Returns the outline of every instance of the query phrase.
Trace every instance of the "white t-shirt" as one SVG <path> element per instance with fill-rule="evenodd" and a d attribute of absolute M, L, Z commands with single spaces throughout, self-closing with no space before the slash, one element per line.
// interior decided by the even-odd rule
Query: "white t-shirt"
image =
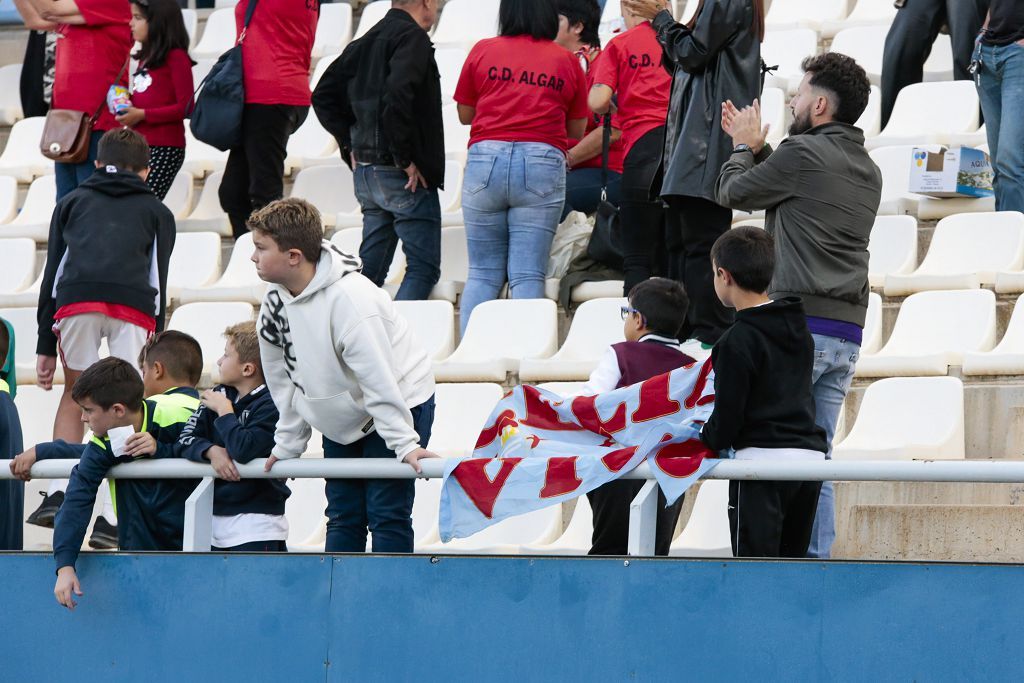
<path fill-rule="evenodd" d="M 247 543 L 258 541 L 265 541 L 286 540 L 288 535 L 289 527 L 287 520 L 284 515 L 273 515 L 254 513 L 247 513 L 230 516 L 213 516 L 212 523 L 211 543 L 213 547 L 228 548 Z"/>

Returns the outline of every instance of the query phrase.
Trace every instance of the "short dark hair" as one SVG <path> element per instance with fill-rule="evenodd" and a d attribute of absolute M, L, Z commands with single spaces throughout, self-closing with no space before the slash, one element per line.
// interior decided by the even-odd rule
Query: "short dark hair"
<path fill-rule="evenodd" d="M 741 226 L 727 231 L 716 240 L 711 251 L 713 267 L 727 270 L 741 289 L 762 294 L 768 290 L 773 276 L 775 259 L 773 238 L 765 230 L 751 226 Z"/>
<path fill-rule="evenodd" d="M 107 131 L 101 138 L 98 145 L 97 161 L 102 165 L 111 165 L 120 170 L 137 173 L 149 167 L 150 157 L 150 148 L 144 137 L 130 128 L 117 128 Z"/>
<path fill-rule="evenodd" d="M 141 367 L 159 362 L 163 365 L 171 379 L 182 381 L 190 387 L 195 387 L 201 379 L 203 367 L 203 358 L 201 346 L 196 339 L 184 332 L 173 330 L 166 330 L 152 336 L 140 352 L 138 362 Z"/>
<path fill-rule="evenodd" d="M 87 398 L 105 411 L 115 404 L 123 404 L 131 411 L 138 411 L 144 397 L 144 385 L 138 370 L 125 360 L 115 357 L 109 357 L 98 361 L 85 370 L 75 382 L 71 391 L 72 400 L 80 404 Z"/>
<path fill-rule="evenodd" d="M 138 6 L 146 19 L 148 36 L 146 43 L 132 56 L 148 69 L 160 67 L 165 63 L 169 52 L 176 49 L 188 50 L 190 39 L 185 25 L 181 8 L 176 0 L 132 0 L 131 4 Z"/>
<path fill-rule="evenodd" d="M 803 71 L 811 75 L 809 83 L 813 87 L 825 90 L 834 96 L 834 105 L 833 120 L 852 125 L 860 118 L 867 106 L 870 93 L 870 82 L 864 69 L 851 57 L 835 52 L 827 52 L 820 55 L 805 58 L 801 64 Z"/>
<path fill-rule="evenodd" d="M 6 364 L 10 343 L 10 335 L 6 320 L 0 317 L 0 370 Z"/>
<path fill-rule="evenodd" d="M 555 8 L 555 4 L 550 0 L 501 0 L 499 8 L 499 35 L 505 37 L 524 35 L 528 35 L 538 40 L 545 40 L 552 41 L 558 36 L 558 14 Z"/>
<path fill-rule="evenodd" d="M 655 334 L 676 339 L 686 319 L 689 304 L 689 300 L 685 290 L 679 282 L 665 278 L 655 277 L 636 284 L 629 293 L 630 306 L 640 312 L 645 321 L 645 327 Z"/>
<path fill-rule="evenodd" d="M 600 47 L 599 31 L 601 20 L 601 8 L 596 0 L 556 0 L 556 13 L 566 17 L 570 26 L 582 23 L 583 29 L 580 35 L 580 40 L 585 44 L 592 47 Z"/>
<path fill-rule="evenodd" d="M 274 202 L 252 213 L 247 222 L 249 230 L 262 232 L 275 242 L 280 250 L 298 249 L 307 260 L 315 264 L 319 260 L 324 231 L 320 212 L 310 203 L 300 198 L 285 198 Z"/>

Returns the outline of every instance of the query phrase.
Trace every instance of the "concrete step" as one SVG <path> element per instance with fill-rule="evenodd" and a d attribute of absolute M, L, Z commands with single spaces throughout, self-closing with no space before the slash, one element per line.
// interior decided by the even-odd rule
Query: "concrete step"
<path fill-rule="evenodd" d="M 837 539 L 833 557 L 868 560 L 913 560 L 979 562 L 1024 562 L 1024 505 L 854 505 L 849 512 L 849 523 L 843 535 Z"/>

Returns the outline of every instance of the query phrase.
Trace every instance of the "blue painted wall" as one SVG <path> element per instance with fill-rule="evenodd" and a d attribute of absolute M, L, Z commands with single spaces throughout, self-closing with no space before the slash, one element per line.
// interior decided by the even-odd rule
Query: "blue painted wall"
<path fill-rule="evenodd" d="M 0 555 L 0 681 L 418 681 L 507 680 L 523 681 L 718 680 L 1020 680 L 1024 675 L 1024 566 L 887 563 L 637 560 L 530 558 L 345 556 L 87 555 L 79 562 L 84 594 L 74 614 L 59 608 L 52 598 L 53 562 L 47 554 Z"/>

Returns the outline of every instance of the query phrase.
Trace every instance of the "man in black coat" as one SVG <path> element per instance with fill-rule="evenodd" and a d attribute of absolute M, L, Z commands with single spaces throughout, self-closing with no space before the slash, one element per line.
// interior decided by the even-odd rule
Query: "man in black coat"
<path fill-rule="evenodd" d="M 343 160 L 353 169 L 356 195 L 363 213 L 363 236 L 359 255 L 363 262 L 363 273 L 379 286 L 384 284 L 399 238 L 407 261 L 407 271 L 396 300 L 426 300 L 440 276 L 440 209 L 437 189 L 443 187 L 445 161 L 439 73 L 428 31 L 437 17 L 437 0 L 393 0 L 390 12 L 363 37 L 351 43 L 325 73 L 312 95 L 312 106 L 323 127 L 337 139 Z"/>

